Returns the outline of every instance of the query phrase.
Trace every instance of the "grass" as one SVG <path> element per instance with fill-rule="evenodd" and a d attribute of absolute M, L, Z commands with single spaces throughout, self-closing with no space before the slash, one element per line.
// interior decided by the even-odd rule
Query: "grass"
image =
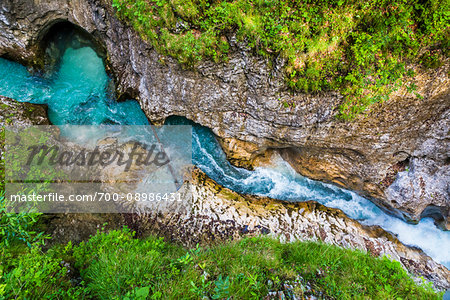
<path fill-rule="evenodd" d="M 287 84 L 292 90 L 311 92 L 338 90 L 345 96 L 345 100 L 339 107 L 339 118 L 349 121 L 369 109 L 372 104 L 386 100 L 392 92 L 405 85 L 414 74 L 410 65 L 417 64 L 430 68 L 439 67 L 442 57 L 448 57 L 450 13 L 450 1 L 428 0 L 371 0 L 367 1 L 325 0 L 290 1 L 286 0 L 182 0 L 111 0 L 119 17 L 130 24 L 160 53 L 174 57 L 182 64 L 191 67 L 205 59 L 216 61 L 227 61 L 230 50 L 228 39 L 230 33 L 235 33 L 239 40 L 246 41 L 256 54 L 271 58 L 280 55 L 286 59 L 285 76 Z M 406 86 L 410 92 L 414 94 L 414 86 Z"/>
<path fill-rule="evenodd" d="M 55 246 L 45 254 L 36 247 L 3 249 L 0 267 L 3 271 L 3 277 L 0 281 L 0 297 L 74 299 L 197 299 L 205 297 L 212 299 L 260 299 L 272 292 L 283 291 L 286 297 L 294 295 L 299 297 L 310 295 L 340 299 L 366 298 L 381 299 L 439 299 L 442 295 L 436 294 L 427 283 L 422 286 L 415 284 L 398 262 L 373 257 L 366 253 L 313 242 L 299 242 L 283 244 L 276 240 L 263 237 L 255 237 L 232 241 L 205 248 L 186 249 L 153 236 L 143 239 L 136 239 L 133 232 L 126 228 L 107 232 L 100 231 L 87 241 L 75 246 L 71 244 Z"/>

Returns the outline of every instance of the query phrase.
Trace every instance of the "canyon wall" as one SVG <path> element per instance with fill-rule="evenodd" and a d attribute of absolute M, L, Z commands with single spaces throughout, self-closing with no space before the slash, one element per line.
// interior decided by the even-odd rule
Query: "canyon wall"
<path fill-rule="evenodd" d="M 202 62 L 195 70 L 186 70 L 171 58 L 160 55 L 131 28 L 116 18 L 109 1 L 79 0 L 0 0 L 0 55 L 30 65 L 42 64 L 42 44 L 48 31 L 62 21 L 71 22 L 91 34 L 106 54 L 107 68 L 115 79 L 119 98 L 135 97 L 149 118 L 158 124 L 171 115 L 184 116 L 213 130 L 235 162 L 244 161 L 243 165 L 250 165 L 252 158 L 270 148 L 277 148 L 288 162 L 300 173 L 311 178 L 334 183 L 368 197 L 381 206 L 409 220 L 418 220 L 423 216 L 432 216 L 444 226 L 449 227 L 450 147 L 448 130 L 450 121 L 449 61 L 438 69 L 426 72 L 417 68 L 415 82 L 423 100 L 400 90 L 384 103 L 375 105 L 367 115 L 351 122 L 344 122 L 336 120 L 337 108 L 343 99 L 336 91 L 312 95 L 291 92 L 285 85 L 283 70 L 284 60 L 280 57 L 271 61 L 253 55 L 245 44 L 237 42 L 233 36 L 228 37 L 231 48 L 229 61 L 225 63 Z M 283 102 L 296 104 L 285 108 Z"/>

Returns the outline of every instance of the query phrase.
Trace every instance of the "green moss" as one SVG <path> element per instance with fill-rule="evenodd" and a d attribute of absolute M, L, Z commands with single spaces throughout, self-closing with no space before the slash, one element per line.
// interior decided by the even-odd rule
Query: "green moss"
<path fill-rule="evenodd" d="M 438 51 L 426 51 L 422 56 L 420 62 L 425 66 L 428 68 L 434 69 L 439 67 L 442 66 L 442 62 Z"/>
<path fill-rule="evenodd" d="M 316 1 L 256 0 L 213 1 L 209 0 L 111 0 L 119 16 L 130 24 L 161 53 L 177 58 L 180 63 L 190 67 L 205 59 L 217 61 L 227 60 L 229 45 L 226 35 L 234 31 L 240 40 L 246 40 L 256 54 L 270 57 L 281 55 L 287 59 L 286 72 L 286 82 L 292 89 L 310 92 L 339 89 L 346 98 L 340 109 L 340 118 L 352 119 L 360 113 L 366 111 L 371 104 L 385 100 L 394 91 L 400 87 L 408 75 L 406 66 L 418 60 L 417 55 L 420 49 L 435 46 L 439 49 L 431 59 L 422 60 L 425 66 L 437 67 L 440 55 L 448 55 L 449 19 L 449 1 L 389 0 L 352 1 L 338 0 Z"/>

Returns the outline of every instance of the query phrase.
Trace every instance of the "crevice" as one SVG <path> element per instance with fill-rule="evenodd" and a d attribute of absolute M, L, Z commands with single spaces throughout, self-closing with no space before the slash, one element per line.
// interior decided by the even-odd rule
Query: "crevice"
<path fill-rule="evenodd" d="M 409 155 L 406 159 L 400 161 L 388 168 L 385 178 L 380 182 L 380 185 L 385 188 L 387 188 L 394 183 L 398 173 L 401 172 L 405 171 L 409 169 L 410 159 Z"/>
<path fill-rule="evenodd" d="M 427 218 L 432 218 L 437 226 L 445 230 L 446 228 L 446 224 L 447 220 L 444 216 L 448 215 L 449 211 L 449 207 L 444 207 L 433 205 L 428 205 L 422 212 L 420 216 L 420 219 Z"/>

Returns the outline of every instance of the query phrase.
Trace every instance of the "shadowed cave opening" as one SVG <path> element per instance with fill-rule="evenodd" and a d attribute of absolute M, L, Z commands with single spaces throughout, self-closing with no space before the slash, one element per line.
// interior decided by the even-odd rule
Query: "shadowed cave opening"
<path fill-rule="evenodd" d="M 448 214 L 449 207 L 443 207 L 432 205 L 428 205 L 422 212 L 420 216 L 420 219 L 425 218 L 430 218 L 434 219 L 436 225 L 440 227 L 444 230 L 446 229 L 446 220 L 444 216 Z"/>
<path fill-rule="evenodd" d="M 39 49 L 39 54 L 43 59 L 46 67 L 53 67 L 58 64 L 66 49 L 71 48 L 78 49 L 84 47 L 91 47 L 104 62 L 107 56 L 105 47 L 94 35 L 86 31 L 85 29 L 66 20 L 54 20 L 45 26 L 38 35 L 37 41 L 37 45 Z"/>

